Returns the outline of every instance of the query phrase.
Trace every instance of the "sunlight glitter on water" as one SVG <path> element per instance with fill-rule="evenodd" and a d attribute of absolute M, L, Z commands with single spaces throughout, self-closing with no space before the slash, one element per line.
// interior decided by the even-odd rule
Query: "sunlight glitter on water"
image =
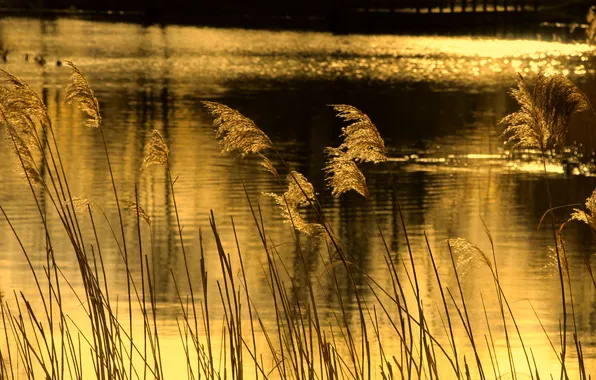
<path fill-rule="evenodd" d="M 565 70 L 569 74 L 580 76 L 593 72 L 593 63 L 589 57 L 594 48 L 585 44 L 522 40 L 507 40 L 479 37 L 407 36 L 377 35 L 334 35 L 330 33 L 201 28 L 170 26 L 165 29 L 153 26 L 139 31 L 125 24 L 119 24 L 99 29 L 89 22 L 58 19 L 54 23 L 53 29 L 71 35 L 88 35 L 97 59 L 93 63 L 102 66 L 103 75 L 121 75 L 124 67 L 127 73 L 143 70 L 149 73 L 160 74 L 163 69 L 163 57 L 177 57 L 168 64 L 170 73 L 176 72 L 176 77 L 248 81 L 327 80 L 369 80 L 377 82 L 432 82 L 435 86 L 484 87 L 507 81 L 517 73 L 534 74 L 541 70 Z M 88 45 L 77 40 L 65 45 L 55 38 L 44 37 L 32 26 L 29 38 L 9 33 L 2 37 L 5 46 L 16 46 L 10 57 L 22 56 L 27 52 L 48 51 L 48 59 L 68 57 L 82 64 L 90 62 L 87 56 Z M 24 21 L 10 18 L 2 22 L 6 30 L 19 27 Z M 23 63 L 14 59 L 9 59 L 8 66 Z"/>
<path fill-rule="evenodd" d="M 339 36 L 323 33 L 308 33 L 304 34 L 288 32 L 278 33 L 258 31 L 229 31 L 229 44 L 243 38 L 242 49 L 235 44 L 234 57 L 242 62 L 242 57 L 259 57 L 246 66 L 273 65 L 277 70 L 265 70 L 258 73 L 268 77 L 277 78 L 321 76 L 326 77 L 366 78 L 374 80 L 421 80 L 459 82 L 486 82 L 488 76 L 510 75 L 518 72 L 527 73 L 548 69 L 562 70 L 571 66 L 577 75 L 585 71 L 584 63 L 593 48 L 586 44 L 565 44 L 557 42 L 522 40 L 507 40 L 484 38 L 425 36 L 365 36 L 361 35 Z M 221 45 L 210 42 L 200 46 L 206 51 L 217 54 L 224 53 Z M 237 61 L 239 71 L 245 65 Z M 197 33 L 210 33 L 208 29 Z M 262 42 L 265 38 L 271 45 Z"/>

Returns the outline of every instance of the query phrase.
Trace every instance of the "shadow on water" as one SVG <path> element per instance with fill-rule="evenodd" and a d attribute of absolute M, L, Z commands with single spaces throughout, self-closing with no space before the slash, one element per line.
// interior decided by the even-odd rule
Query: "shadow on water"
<path fill-rule="evenodd" d="M 248 94 L 245 89 L 234 89 L 234 84 L 229 84 L 230 92 L 218 100 L 238 109 L 254 120 L 267 133 L 281 140 L 294 140 L 303 143 L 312 143 L 312 151 L 320 151 L 322 146 L 314 145 L 322 141 L 339 142 L 342 123 L 334 117 L 333 109 L 324 106 L 331 104 L 351 104 L 365 111 L 375 123 L 391 149 L 409 149 L 419 152 L 428 149 L 431 141 L 459 134 L 466 135 L 471 125 L 478 122 L 491 123 L 490 127 L 494 129 L 493 140 L 493 147 L 498 145 L 497 137 L 500 132 L 496 124 L 515 105 L 508 100 L 507 87 L 480 94 L 461 91 L 436 91 L 430 83 L 411 83 L 395 84 L 390 86 L 370 84 L 364 81 L 329 81 L 288 83 L 284 88 L 258 91 L 258 95 L 251 92 L 264 87 L 259 83 L 252 83 Z M 250 84 L 242 83 L 244 87 Z"/>

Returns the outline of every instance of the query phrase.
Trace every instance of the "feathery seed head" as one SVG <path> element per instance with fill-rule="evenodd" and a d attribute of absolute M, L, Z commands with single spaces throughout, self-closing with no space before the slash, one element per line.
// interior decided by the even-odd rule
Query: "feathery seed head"
<path fill-rule="evenodd" d="M 367 115 L 355 107 L 342 104 L 330 105 L 338 113 L 337 117 L 352 123 L 342 129 L 343 143 L 337 148 L 328 147 L 325 151 L 328 158 L 326 164 L 323 169 L 326 174 L 327 186 L 332 189 L 332 196 L 337 197 L 350 190 L 354 190 L 363 196 L 368 198 L 368 190 L 364 176 L 358 167 L 356 163 L 365 162 L 377 163 L 386 161 L 384 142 L 376 127 Z"/>
<path fill-rule="evenodd" d="M 18 171 L 24 178 L 29 180 L 32 185 L 43 186 L 43 179 L 38 169 L 28 143 L 10 126 L 8 128 L 10 137 L 17 157 Z"/>
<path fill-rule="evenodd" d="M 166 165 L 168 158 L 169 150 L 163 139 L 163 138 L 158 130 L 154 129 L 151 133 L 151 137 L 149 141 L 145 147 L 145 155 L 141 169 L 145 168 L 151 165 Z"/>
<path fill-rule="evenodd" d="M 342 135 L 345 141 L 338 147 L 347 153 L 350 158 L 357 162 L 371 162 L 376 163 L 386 161 L 384 140 L 382 138 L 376 127 L 367 115 L 355 107 L 343 104 L 329 105 L 338 113 L 337 116 L 347 122 L 352 123 L 343 128 Z"/>
<path fill-rule="evenodd" d="M 478 264 L 478 260 L 489 268 L 492 268 L 492 264 L 487 255 L 478 247 L 467 240 L 462 238 L 456 238 L 454 239 L 448 239 L 448 243 L 451 248 L 451 251 L 455 257 L 456 267 L 462 276 L 468 273 L 472 268 Z"/>
<path fill-rule="evenodd" d="M 142 219 L 150 226 L 151 222 L 150 218 L 143 208 L 135 202 L 133 201 L 127 200 L 123 200 L 119 202 L 124 206 L 126 210 L 129 210 L 135 213 L 135 216 L 137 216 Z"/>
<path fill-rule="evenodd" d="M 537 148 L 544 152 L 549 149 L 558 147 L 565 142 L 570 117 L 572 113 L 587 110 L 590 106 L 583 93 L 567 78 L 561 73 L 551 74 L 539 73 L 535 80 L 533 90 L 529 88 L 521 75 L 517 80 L 518 88 L 511 91 L 511 95 L 518 103 L 521 109 L 503 118 L 499 123 L 507 126 L 502 136 L 508 136 L 506 143 L 513 143 L 513 147 L 532 148 Z"/>
<path fill-rule="evenodd" d="M 6 126 L 10 135 L 18 135 L 27 145 L 31 149 L 34 147 L 41 151 L 42 150 L 41 143 L 38 138 L 35 123 L 29 115 L 16 112 L 10 110 L 6 110 L 2 104 L 0 104 L 0 122 Z"/>
<path fill-rule="evenodd" d="M 37 151 L 42 152 L 44 148 L 42 147 L 42 143 L 37 132 L 35 123 L 29 115 L 20 114 L 16 115 L 13 115 L 11 124 L 14 129 L 19 135 L 28 145 L 31 149 L 36 148 Z"/>
<path fill-rule="evenodd" d="M 305 218 L 300 214 L 298 205 L 287 202 L 287 198 L 285 196 L 285 192 L 282 196 L 272 193 L 264 193 L 264 194 L 273 198 L 281 210 L 281 215 L 284 220 L 284 223 L 289 223 L 293 225 L 296 230 L 313 237 L 322 237 L 325 231 L 324 227 L 320 224 L 307 222 Z"/>
<path fill-rule="evenodd" d="M 288 203 L 298 206 L 304 206 L 309 204 L 309 200 L 313 200 L 315 198 L 315 194 L 313 185 L 300 173 L 296 171 L 291 171 L 291 173 L 287 175 L 286 180 L 289 189 L 285 192 L 285 196 Z"/>
<path fill-rule="evenodd" d="M 6 80 L 7 85 L 0 87 L 0 104 L 4 107 L 5 117 L 8 123 L 15 123 L 15 119 L 21 119 L 25 116 L 42 124 L 49 125 L 50 121 L 46 106 L 36 92 L 19 78 L 3 70 L 0 70 Z"/>
<path fill-rule="evenodd" d="M 101 125 L 101 119 L 98 100 L 86 79 L 77 67 L 69 60 L 65 61 L 66 65 L 70 67 L 72 71 L 71 79 L 72 83 L 67 87 L 65 99 L 64 103 L 68 104 L 74 101 L 78 102 L 79 108 L 89 116 L 85 123 L 86 126 L 99 128 Z"/>
<path fill-rule="evenodd" d="M 366 198 L 368 197 L 368 190 L 365 177 L 356 164 L 345 152 L 337 148 L 328 147 L 325 151 L 328 157 L 326 165 L 323 169 L 326 174 L 327 185 L 332 191 L 332 195 L 337 198 L 350 190 L 354 190 Z"/>
<path fill-rule="evenodd" d="M 557 248 L 550 246 L 549 245 L 548 259 L 549 259 L 545 267 L 547 269 L 550 271 L 550 274 L 554 274 L 558 273 L 559 263 L 560 262 L 561 267 L 563 270 L 563 275 L 568 278 L 569 276 L 569 261 L 567 251 L 567 246 L 565 241 L 562 237 L 560 233 L 558 233 L 556 239 Z M 557 259 L 557 249 L 559 253 L 559 259 Z"/>
<path fill-rule="evenodd" d="M 0 104 L 0 120 L 5 126 L 10 144 L 11 148 L 15 151 L 18 171 L 24 178 L 29 180 L 32 185 L 43 185 L 42 178 L 38 170 L 32 153 L 31 148 L 36 145 L 36 141 L 33 137 L 28 126 L 24 127 L 21 123 L 11 123 L 8 119 L 4 107 Z M 29 118 L 19 114 L 19 117 L 12 115 L 13 122 L 19 121 L 27 123 Z M 33 125 L 33 132 L 36 126 Z"/>
<path fill-rule="evenodd" d="M 568 221 L 576 220 L 582 222 L 583 222 L 593 229 L 596 233 L 596 190 L 594 190 L 590 197 L 587 198 L 585 204 L 586 210 L 574 209 Z"/>
<path fill-rule="evenodd" d="M 273 193 L 265 193 L 265 195 L 272 197 L 281 209 L 281 213 L 285 223 L 292 223 L 296 230 L 300 231 L 309 236 L 316 237 L 322 237 L 325 231 L 324 227 L 320 224 L 307 222 L 303 216 L 299 213 L 299 208 L 309 205 L 309 199 L 313 200 L 315 195 L 313 186 L 303 175 L 293 170 L 286 178 L 288 189 L 281 196 Z"/>
<path fill-rule="evenodd" d="M 277 171 L 271 162 L 267 157 L 260 153 L 258 153 L 262 160 L 259 164 L 268 172 L 272 174 L 275 178 L 279 178 L 279 175 Z"/>
<path fill-rule="evenodd" d="M 216 102 L 206 101 L 202 101 L 203 104 L 214 119 L 213 123 L 216 128 L 216 138 L 219 142 L 223 152 L 239 151 L 242 156 L 252 153 L 255 154 L 260 152 L 273 146 L 267 135 L 255 125 L 253 121 L 232 108 Z"/>
<path fill-rule="evenodd" d="M 588 27 L 586 29 L 586 34 L 587 42 L 589 45 L 593 45 L 596 40 L 596 6 L 591 6 L 589 9 L 587 16 L 586 14 L 586 19 L 588 23 Z"/>
<path fill-rule="evenodd" d="M 96 203 L 87 198 L 73 197 L 73 198 L 63 201 L 63 204 L 67 205 L 69 204 L 77 211 L 87 211 L 88 208 L 96 209 L 101 211 L 101 210 L 100 206 Z"/>

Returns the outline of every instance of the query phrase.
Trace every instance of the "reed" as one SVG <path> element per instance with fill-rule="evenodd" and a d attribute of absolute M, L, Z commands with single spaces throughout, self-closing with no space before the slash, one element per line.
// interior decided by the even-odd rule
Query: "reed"
<path fill-rule="evenodd" d="M 230 220 L 234 241 L 222 239 L 221 224 L 211 212 L 208 229 L 215 243 L 214 253 L 204 248 L 204 230 L 199 230 L 199 273 L 193 273 L 182 230 L 176 196 L 176 180 L 170 166 L 170 149 L 158 130 L 151 131 L 141 168 L 148 173 L 153 165 L 163 166 L 176 220 L 178 242 L 185 269 L 183 278 L 171 272 L 179 308 L 176 322 L 180 339 L 180 355 L 184 358 L 188 379 L 371 379 L 479 379 L 528 376 L 537 380 L 544 377 L 523 337 L 513 309 L 503 289 L 497 264 L 498 254 L 489 231 L 484 227 L 492 250 L 489 255 L 467 240 L 453 239 L 446 243 L 448 266 L 441 266 L 428 241 L 424 247 L 412 247 L 394 182 L 392 187 L 408 255 L 398 256 L 388 247 L 379 222 L 376 226 L 385 248 L 383 252 L 387 282 L 382 283 L 357 265 L 336 234 L 319 203 L 317 191 L 307 178 L 285 161 L 273 141 L 246 116 L 220 103 L 202 102 L 214 119 L 215 135 L 223 151 L 255 156 L 279 184 L 266 195 L 278 206 L 285 222 L 291 227 L 297 265 L 290 269 L 279 250 L 268 234 L 261 206 L 253 203 L 246 189 L 246 200 L 266 259 L 262 266 L 268 292 L 255 293 L 247 280 L 246 254 L 242 251 L 234 220 Z M 1 293 L 0 379 L 37 378 L 159 379 L 168 377 L 158 319 L 160 307 L 154 266 L 149 261 L 154 247 L 144 244 L 145 227 L 155 222 L 139 203 L 137 185 L 132 200 L 121 200 L 103 131 L 99 103 L 83 74 L 72 62 L 66 63 L 72 69 L 72 83 L 66 91 L 66 102 L 75 102 L 89 116 L 85 124 L 101 135 L 118 212 L 118 222 L 112 222 L 102 208 L 91 200 L 73 197 L 47 110 L 33 90 L 13 75 L 5 73 L 6 85 L 0 88 L 0 118 L 36 205 L 42 193 L 47 196 L 70 243 L 69 248 L 78 265 L 80 290 L 64 274 L 54 255 L 53 234 L 47 213 L 37 206 L 46 237 L 46 263 L 41 270 L 34 265 L 26 245 L 2 205 L 0 210 L 21 248 L 36 287 L 35 301 L 19 292 Z M 521 78 L 513 94 L 522 110 L 504 119 L 513 142 L 520 146 L 540 149 L 544 156 L 553 145 L 562 144 L 570 114 L 589 107 L 581 93 L 562 76 L 538 76 L 533 93 Z M 371 118 L 351 105 L 331 105 L 339 118 L 346 122 L 339 147 L 328 147 L 324 171 L 328 188 L 336 198 L 352 190 L 367 199 L 370 192 L 360 165 L 384 163 L 393 179 L 383 140 Z M 577 332 L 566 249 L 562 239 L 562 227 L 556 231 L 553 252 L 561 283 L 563 315 L 561 350 L 557 351 L 547 335 L 561 365 L 561 377 L 575 377 L 566 367 L 567 303 L 571 308 L 578 371 L 577 378 L 588 379 L 581 342 Z M 489 335 L 480 335 L 470 314 L 462 280 L 469 265 L 478 263 L 489 271 L 494 289 L 482 289 L 482 300 L 491 291 L 499 304 L 498 325 L 484 312 Z M 428 300 L 421 290 L 422 279 L 415 263 L 429 258 L 441 300 L 434 313 L 445 323 L 442 330 L 429 323 Z M 114 243 L 125 267 L 127 291 L 123 301 L 109 285 L 102 247 Z M 64 292 L 74 293 L 85 313 L 83 320 L 73 320 L 64 307 Z M 594 195 L 586 202 L 586 210 L 576 209 L 569 219 L 584 222 L 594 229 Z M 133 214 L 136 243 L 127 238 L 122 210 Z M 498 361 L 497 338 L 506 341 L 507 365 Z M 266 298 L 270 301 L 273 317 L 266 318 L 255 301 Z M 100 237 L 97 216 L 107 223 L 112 234 Z M 322 273 L 313 274 L 310 266 L 314 256 L 324 265 Z M 219 268 L 206 267 L 206 256 L 217 256 Z M 515 357 L 513 345 L 520 345 L 524 356 L 521 364 Z M 42 146 L 41 132 L 52 137 L 49 149 Z M 119 303 L 124 302 L 127 316 L 119 315 Z M 464 331 L 464 341 L 456 338 L 455 330 Z M 445 281 L 446 272 L 455 278 L 455 283 Z M 378 213 L 369 202 L 372 215 L 378 220 Z M 199 276 L 200 287 L 194 286 L 193 277 Z M 586 266 L 596 287 L 589 262 Z M 83 220 L 92 227 L 84 229 Z M 133 265 L 132 254 L 139 258 Z"/>
<path fill-rule="evenodd" d="M 567 294 L 565 288 L 565 275 L 568 271 L 567 261 L 565 252 L 560 248 L 562 240 L 557 230 L 546 166 L 547 158 L 551 151 L 559 148 L 564 144 L 568 129 L 569 119 L 573 113 L 587 110 L 591 108 L 590 104 L 585 95 L 568 79 L 562 73 L 548 74 L 540 72 L 536 78 L 532 90 L 527 84 L 521 75 L 518 80 L 518 88 L 511 91 L 512 96 L 520 106 L 520 110 L 502 119 L 501 123 L 507 125 L 503 135 L 510 135 L 505 143 L 512 143 L 513 147 L 520 147 L 530 149 L 538 149 L 542 157 L 546 188 L 549 204 L 555 256 L 558 270 L 561 293 L 561 299 L 563 315 L 561 351 L 561 368 L 560 379 L 568 378 L 566 371 L 567 333 Z M 578 357 L 581 357 L 581 352 L 577 351 Z M 577 210 L 573 215 L 578 215 Z"/>
<path fill-rule="evenodd" d="M 587 15 L 586 16 L 586 21 L 588 22 L 588 26 L 586 29 L 586 40 L 588 44 L 593 45 L 595 41 L 596 35 L 596 8 L 595 6 L 591 6 L 588 11 Z"/>

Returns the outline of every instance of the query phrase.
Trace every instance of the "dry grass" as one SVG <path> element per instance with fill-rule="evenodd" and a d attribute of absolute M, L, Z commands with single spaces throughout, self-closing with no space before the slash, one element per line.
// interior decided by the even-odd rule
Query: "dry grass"
<path fill-rule="evenodd" d="M 151 137 L 149 141 L 145 147 L 145 154 L 144 159 L 142 165 L 142 169 L 152 165 L 167 165 L 169 150 L 163 138 L 158 130 L 152 130 Z"/>
<path fill-rule="evenodd" d="M 327 162 L 324 169 L 328 186 L 331 190 L 334 197 L 338 197 L 347 192 L 353 190 L 365 197 L 369 195 L 365 177 L 356 164 L 345 152 L 337 148 L 328 147 L 326 150 L 327 157 Z"/>
<path fill-rule="evenodd" d="M 238 151 L 241 155 L 256 154 L 268 149 L 272 148 L 272 144 L 268 137 L 263 131 L 258 128 L 252 120 L 246 117 L 239 112 L 224 105 L 216 102 L 203 101 L 202 103 L 214 118 L 214 125 L 216 128 L 216 137 L 220 143 L 222 151 L 229 152 Z"/>
<path fill-rule="evenodd" d="M 505 143 L 512 143 L 513 148 L 518 147 L 532 149 L 538 149 L 542 155 L 546 191 L 549 203 L 549 212 L 551 216 L 551 225 L 554 247 L 554 256 L 558 273 L 561 292 L 561 304 L 563 311 L 561 334 L 561 367 L 560 378 L 568 378 L 566 362 L 567 352 L 568 311 L 567 306 L 567 299 L 572 296 L 569 280 L 569 270 L 566 249 L 560 233 L 557 229 L 546 167 L 547 155 L 550 150 L 562 147 L 566 140 L 570 118 L 573 113 L 587 110 L 591 108 L 589 102 L 585 96 L 570 80 L 560 73 L 548 74 L 541 72 L 536 76 L 532 90 L 527 84 L 521 75 L 518 80 L 518 88 L 511 91 L 511 94 L 520 106 L 520 110 L 509 115 L 502 119 L 500 123 L 507 126 L 502 136 L 509 136 Z M 583 369 L 583 362 L 581 348 L 575 329 L 574 337 L 579 368 Z M 573 326 L 576 327 L 573 301 L 571 303 Z M 585 373 L 581 370 L 579 376 L 585 378 Z M 566 278 L 569 285 L 566 290 Z"/>
<path fill-rule="evenodd" d="M 93 91 L 89 84 L 78 68 L 71 61 L 65 61 L 65 63 L 72 70 L 71 83 L 66 90 L 65 103 L 69 103 L 73 102 L 77 103 L 80 109 L 88 115 L 88 118 L 85 123 L 86 126 L 99 128 L 101 125 L 101 119 L 98 100 L 95 96 Z"/>
<path fill-rule="evenodd" d="M 365 162 L 378 163 L 387 161 L 384 141 L 376 127 L 367 115 L 355 107 L 342 104 L 330 105 L 337 112 L 337 116 L 350 124 L 342 128 L 343 141 L 338 148 L 326 147 L 327 162 L 323 170 L 326 174 L 327 185 L 331 189 L 333 197 L 338 197 L 352 189 L 366 198 L 369 194 L 365 177 L 358 167 L 358 163 Z"/>
<path fill-rule="evenodd" d="M 586 16 L 586 20 L 588 23 L 588 27 L 586 30 L 586 35 L 587 43 L 593 46 L 596 41 L 596 6 L 591 6 Z"/>
<path fill-rule="evenodd" d="M 301 208 L 308 207 L 315 198 L 315 194 L 313 186 L 303 175 L 293 170 L 286 178 L 287 189 L 281 196 L 274 193 L 267 193 L 265 194 L 275 199 L 276 203 L 280 206 L 282 216 L 286 222 L 291 224 L 299 231 L 314 237 L 322 236 L 326 231 L 320 223 L 308 223 L 299 211 Z"/>
<path fill-rule="evenodd" d="M 590 106 L 584 94 L 567 78 L 562 73 L 548 74 L 540 72 L 535 79 L 531 89 L 520 74 L 517 82 L 518 88 L 511 91 L 511 95 L 518 103 L 521 109 L 503 118 L 500 123 L 507 126 L 502 135 L 509 136 L 506 142 L 511 144 L 515 147 L 538 149 L 542 152 L 562 146 L 565 142 L 570 117 L 573 113 L 588 110 Z"/>
<path fill-rule="evenodd" d="M 338 104 L 330 106 L 338 113 L 336 116 L 351 124 L 343 128 L 342 132 L 343 142 L 338 149 L 344 151 L 347 156 L 357 162 L 368 162 L 377 163 L 386 161 L 384 141 L 376 127 L 367 115 L 355 107 L 348 105 Z"/>
<path fill-rule="evenodd" d="M 585 202 L 585 210 L 575 208 L 570 216 L 569 221 L 576 220 L 584 223 L 588 225 L 592 230 L 596 232 L 596 190 L 594 190 L 590 197 L 587 198 Z"/>
<path fill-rule="evenodd" d="M 19 78 L 3 70 L 1 70 L 6 82 L 5 86 L 0 87 L 0 103 L 3 106 L 6 120 L 11 124 L 17 126 L 22 126 L 25 128 L 30 128 L 33 121 L 45 124 L 49 124 L 50 120 L 46 107 L 42 100 L 36 92 Z"/>
<path fill-rule="evenodd" d="M 143 208 L 137 203 L 133 201 L 129 200 L 124 200 L 120 202 L 125 208 L 126 209 L 132 211 L 136 217 L 141 219 L 145 222 L 150 226 L 151 224 L 151 220 L 149 216 Z"/>
<path fill-rule="evenodd" d="M 454 255 L 457 269 L 461 274 L 463 276 L 473 269 L 474 266 L 480 263 L 489 268 L 494 267 L 488 257 L 479 247 L 465 239 L 461 238 L 448 239 L 448 243 L 451 248 L 451 250 Z"/>
<path fill-rule="evenodd" d="M 233 242 L 222 241 L 214 214 L 210 214 L 210 227 L 221 269 L 214 283 L 206 265 L 203 231 L 199 230 L 200 273 L 191 273 L 180 221 L 167 145 L 159 132 L 153 130 L 145 151 L 143 166 L 165 165 L 168 191 L 175 215 L 186 277 L 172 274 L 179 307 L 180 351 L 186 361 L 188 379 L 275 379 L 326 380 L 479 378 L 522 378 L 521 372 L 535 380 L 542 378 L 502 288 L 494 244 L 487 230 L 492 250 L 491 258 L 475 245 L 463 239 L 448 240 L 450 271 L 456 282 L 445 285 L 430 245 L 414 250 L 410 243 L 400 204 L 394 193 L 408 257 L 397 256 L 385 245 L 385 283 L 380 283 L 349 259 L 351 253 L 342 247 L 320 208 L 314 186 L 279 156 L 280 169 L 287 173 L 278 193 L 268 193 L 280 207 L 284 220 L 303 233 L 328 239 L 317 246 L 316 256 L 323 262 L 324 272 L 315 276 L 311 271 L 313 256 L 306 253 L 300 239 L 295 235 L 296 262 L 291 274 L 275 243 L 269 241 L 260 207 L 255 207 L 246 195 L 267 262 L 262 264 L 268 292 L 255 293 L 247 280 L 241 247 L 232 219 Z M 62 310 L 63 290 L 70 287 L 53 255 L 53 230 L 46 226 L 46 211 L 39 208 L 39 216 L 45 227 L 47 258 L 43 271 L 31 265 L 29 253 L 0 204 L 0 209 L 28 261 L 39 298 L 35 303 L 21 295 L 10 303 L 2 296 L 0 309 L 6 344 L 0 351 L 0 379 L 16 379 L 21 373 L 30 378 L 164 379 L 158 319 L 159 306 L 154 271 L 148 256 L 153 248 L 143 246 L 141 220 L 150 225 L 150 216 L 139 206 L 136 186 L 134 199 L 120 202 L 104 138 L 104 145 L 116 204 L 134 212 L 137 244 L 131 249 L 119 211 L 120 237 L 110 228 L 113 236 L 98 236 L 94 214 L 102 209 L 88 200 L 71 196 L 54 139 L 50 155 L 37 150 L 37 128 L 51 128 L 51 121 L 38 97 L 19 79 L 7 74 L 8 86 L 0 90 L 0 109 L 5 113 L 4 124 L 30 185 L 33 201 L 39 202 L 34 172 L 27 168 L 42 159 L 49 169 L 39 180 L 70 242 L 69 248 L 78 264 L 83 291 L 78 296 L 87 319 L 75 322 Z M 561 135 L 570 114 L 585 107 L 574 88 L 560 78 L 540 77 L 532 94 L 521 81 L 514 95 L 523 109 L 505 120 L 518 145 L 543 149 L 562 142 Z M 386 162 L 384 141 L 368 116 L 353 106 L 334 105 L 339 117 L 348 122 L 342 133 L 343 141 L 338 148 L 327 148 L 328 162 L 323 169 L 334 197 L 353 189 L 365 197 L 369 194 L 364 176 L 357 165 L 363 162 L 376 163 Z M 203 102 L 214 118 L 215 134 L 223 150 L 258 155 L 264 168 L 279 180 L 278 170 L 262 152 L 269 149 L 280 155 L 272 141 L 250 119 L 219 103 Z M 482 343 L 469 314 L 460 276 L 477 260 L 490 270 L 502 325 L 494 326 L 485 311 L 490 337 L 484 336 L 491 362 L 481 355 Z M 110 241 L 116 245 L 125 269 L 127 286 L 126 302 L 129 318 L 123 321 L 108 284 L 101 248 Z M 66 99 L 82 103 L 80 108 L 90 116 L 87 125 L 100 127 L 99 104 L 81 71 L 70 62 L 74 80 Z M 441 297 L 443 326 L 436 328 L 425 308 L 428 300 L 417 274 L 417 263 L 429 264 L 429 257 Z M 586 203 L 587 211 L 575 210 L 572 218 L 593 225 L 594 195 Z M 573 327 L 580 379 L 587 379 L 579 337 Z M 506 341 L 508 368 L 498 365 L 496 340 Z M 270 298 L 272 315 L 265 319 L 256 307 L 256 298 Z M 522 348 L 527 368 L 516 367 L 512 346 L 517 342 Z M 562 350 L 554 352 L 563 367 L 559 378 L 565 378 L 565 339 Z M 81 229 L 79 217 L 90 221 L 91 231 Z M 138 253 L 137 268 L 130 267 L 131 252 Z M 464 341 L 455 339 L 454 329 L 464 330 Z M 200 277 L 200 289 L 194 290 L 192 277 Z M 88 324 L 89 337 L 84 335 L 80 323 Z M 214 341 L 222 342 L 221 353 L 214 350 Z M 91 356 L 92 366 L 84 367 L 84 357 Z M 210 298 L 212 288 L 216 288 L 220 299 Z M 561 255 L 556 251 L 557 267 L 561 270 Z M 318 218 L 317 222 L 306 221 L 306 214 Z M 235 246 L 236 261 L 227 244 Z M 385 242 L 382 229 L 377 225 L 381 241 Z M 546 106 L 559 107 L 546 113 Z M 213 313 L 216 304 L 223 313 Z M 249 363 L 255 372 L 246 373 Z M 568 327 L 564 321 L 562 336 Z M 141 330 L 143 338 L 134 337 Z"/>

